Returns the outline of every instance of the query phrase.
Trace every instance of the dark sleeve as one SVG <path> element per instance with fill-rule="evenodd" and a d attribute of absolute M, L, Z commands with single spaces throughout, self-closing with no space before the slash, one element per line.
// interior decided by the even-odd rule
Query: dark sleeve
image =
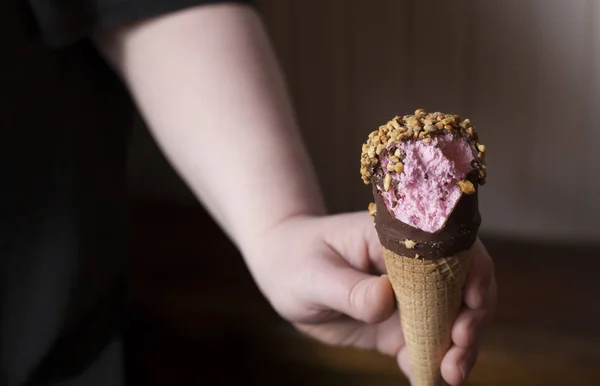
<path fill-rule="evenodd" d="M 97 30 L 114 27 L 121 24 L 161 15 L 197 5 L 224 3 L 252 3 L 252 0 L 28 0 L 33 14 L 43 38 L 50 45 L 56 47 L 66 45 L 85 37 Z"/>

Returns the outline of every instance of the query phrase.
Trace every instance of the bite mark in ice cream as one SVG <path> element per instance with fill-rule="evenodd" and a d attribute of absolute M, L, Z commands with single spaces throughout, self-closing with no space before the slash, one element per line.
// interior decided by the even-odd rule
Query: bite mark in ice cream
<path fill-rule="evenodd" d="M 472 150 L 464 138 L 447 134 L 437 136 L 428 143 L 413 140 L 402 142 L 398 147 L 403 155 L 404 168 L 403 173 L 387 172 L 387 165 L 391 160 L 387 157 L 382 157 L 381 162 L 382 169 L 385 174 L 389 174 L 393 182 L 387 191 L 378 187 L 387 208 L 398 220 L 427 232 L 434 233 L 442 229 L 446 221 L 463 194 L 458 184 L 472 169 L 471 162 L 475 158 Z"/>

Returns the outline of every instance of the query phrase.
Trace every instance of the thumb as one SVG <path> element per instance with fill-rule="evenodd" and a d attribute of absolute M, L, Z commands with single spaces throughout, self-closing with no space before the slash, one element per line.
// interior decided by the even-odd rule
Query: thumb
<path fill-rule="evenodd" d="M 374 276 L 358 271 L 346 264 L 338 264 L 324 269 L 313 287 L 315 297 L 322 305 L 361 321 L 368 323 L 377 323 L 388 319 L 393 313 L 395 308 L 393 291 L 390 283 L 386 276 Z"/>

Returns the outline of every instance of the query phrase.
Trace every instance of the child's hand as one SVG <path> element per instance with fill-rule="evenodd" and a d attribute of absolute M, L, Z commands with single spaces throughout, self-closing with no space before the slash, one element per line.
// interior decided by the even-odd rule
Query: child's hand
<path fill-rule="evenodd" d="M 373 224 L 373 219 L 366 212 L 324 217 L 294 217 L 263 234 L 257 243 L 243 251 L 259 287 L 281 316 L 293 323 L 299 330 L 327 344 L 373 349 L 384 354 L 396 356 L 401 370 L 410 377 L 410 365 L 395 307 L 393 291 L 387 278 L 380 276 L 386 272 L 381 249 Z M 495 306 L 495 285 L 492 260 L 479 240 L 474 248 L 472 269 L 466 285 L 463 308 L 452 329 L 453 344 L 442 362 L 442 375 L 450 385 L 458 385 L 466 378 L 476 359 L 478 342 L 483 328 L 492 316 Z"/>

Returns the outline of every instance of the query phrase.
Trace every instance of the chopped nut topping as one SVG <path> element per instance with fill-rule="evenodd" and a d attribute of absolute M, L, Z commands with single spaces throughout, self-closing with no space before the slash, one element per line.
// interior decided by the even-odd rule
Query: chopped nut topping
<path fill-rule="evenodd" d="M 390 174 L 386 174 L 386 177 L 385 175 L 383 183 L 384 185 L 384 189 L 385 191 L 389 191 L 390 186 L 391 182 L 391 178 Z"/>
<path fill-rule="evenodd" d="M 410 249 L 414 249 L 415 245 L 416 247 L 416 242 L 412 240 L 406 239 L 404 242 L 406 248 Z"/>
<path fill-rule="evenodd" d="M 397 118 L 399 117 L 397 117 L 391 121 L 391 125 L 392 125 L 394 129 L 399 130 L 401 129 L 401 126 Z"/>
<path fill-rule="evenodd" d="M 461 137 L 468 141 L 478 153 L 478 159 L 474 167 L 478 174 L 477 183 L 483 183 L 485 173 L 480 173 L 485 167 L 484 158 L 486 151 L 485 146 L 477 142 L 477 135 L 469 119 L 463 119 L 457 114 L 444 114 L 440 112 L 428 113 L 423 109 L 417 109 L 413 115 L 397 116 L 369 134 L 368 139 L 361 147 L 361 166 L 360 170 L 363 181 L 367 184 L 371 182 L 371 177 L 375 171 L 381 157 L 388 156 L 390 161 L 386 169 L 391 172 L 404 166 L 398 166 L 402 154 L 398 146 L 402 142 L 412 140 L 422 141 L 427 144 L 431 143 L 434 136 L 446 132 L 452 135 Z M 385 149 L 394 149 L 388 155 Z"/>
<path fill-rule="evenodd" d="M 421 129 L 420 123 L 417 121 L 413 123 L 408 123 L 408 127 L 414 131 L 420 131 Z"/>
<path fill-rule="evenodd" d="M 373 202 L 371 202 L 368 206 L 368 211 L 371 216 L 375 216 L 377 211 L 376 206 L 377 205 Z"/>
<path fill-rule="evenodd" d="M 394 167 L 394 171 L 398 173 L 402 173 L 404 169 L 404 165 L 403 164 L 399 162 L 400 163 L 396 163 Z"/>
<path fill-rule="evenodd" d="M 472 182 L 468 180 L 462 180 L 464 181 L 459 181 L 458 184 L 462 192 L 466 194 L 472 194 L 475 192 L 475 188 Z"/>
<path fill-rule="evenodd" d="M 421 256 L 419 254 L 415 254 L 415 258 L 417 259 Z"/>

